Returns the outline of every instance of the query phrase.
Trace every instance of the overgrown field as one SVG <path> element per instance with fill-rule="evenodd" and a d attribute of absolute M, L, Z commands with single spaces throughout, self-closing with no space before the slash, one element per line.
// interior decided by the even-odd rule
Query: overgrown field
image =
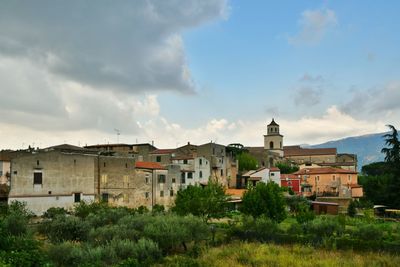
<path fill-rule="evenodd" d="M 210 249 L 196 259 L 182 256 L 175 256 L 167 257 L 163 263 L 157 266 L 205 266 L 226 267 L 255 266 L 299 266 L 304 267 L 327 266 L 366 266 L 370 267 L 379 266 L 399 266 L 400 257 L 383 253 L 376 253 L 370 252 L 358 253 L 351 251 L 337 251 L 317 249 L 310 246 L 295 245 L 291 246 L 282 246 L 270 244 L 252 243 L 234 242 L 234 243 Z"/>

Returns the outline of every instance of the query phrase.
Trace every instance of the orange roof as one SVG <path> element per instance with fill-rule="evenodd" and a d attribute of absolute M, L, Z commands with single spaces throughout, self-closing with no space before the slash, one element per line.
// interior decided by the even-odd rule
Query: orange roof
<path fill-rule="evenodd" d="M 164 170 L 167 169 L 160 164 L 156 162 L 136 162 L 135 165 L 136 168 L 145 169 L 155 169 Z"/>
<path fill-rule="evenodd" d="M 322 155 L 336 155 L 337 153 L 337 149 L 335 148 L 295 148 L 291 147 L 287 148 L 284 147 L 284 155 L 285 157 L 294 156 L 303 156 Z"/>
<path fill-rule="evenodd" d="M 292 174 L 296 175 L 313 174 L 357 174 L 357 172 L 349 170 L 342 169 L 329 167 L 326 167 L 322 168 L 308 168 L 302 169 Z"/>
<path fill-rule="evenodd" d="M 176 150 L 174 149 L 157 149 L 149 153 L 152 154 L 169 154 L 174 152 Z"/>
<path fill-rule="evenodd" d="M 280 169 L 276 167 L 272 167 L 271 166 L 270 171 L 275 172 L 280 171 Z"/>
<path fill-rule="evenodd" d="M 243 197 L 244 192 L 248 191 L 245 189 L 226 189 L 225 194 L 228 195 L 234 196 Z"/>

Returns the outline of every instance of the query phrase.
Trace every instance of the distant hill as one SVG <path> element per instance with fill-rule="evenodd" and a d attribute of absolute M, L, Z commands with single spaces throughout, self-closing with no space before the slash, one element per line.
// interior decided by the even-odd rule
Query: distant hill
<path fill-rule="evenodd" d="M 360 170 L 362 166 L 373 162 L 380 161 L 384 161 L 384 155 L 380 152 L 384 145 L 384 140 L 382 136 L 386 133 L 378 133 L 376 134 L 371 134 L 359 136 L 345 138 L 340 140 L 330 141 L 322 144 L 307 146 L 313 148 L 319 148 L 336 147 L 339 153 L 346 153 L 357 154 L 358 158 L 358 165 Z"/>

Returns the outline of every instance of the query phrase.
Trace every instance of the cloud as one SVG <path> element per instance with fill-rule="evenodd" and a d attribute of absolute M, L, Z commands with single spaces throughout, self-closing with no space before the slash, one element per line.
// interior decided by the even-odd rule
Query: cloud
<path fill-rule="evenodd" d="M 37 2 L 12 1 L 1 5 L 0 12 L 0 80 L 1 88 L 0 109 L 1 123 L 24 128 L 26 133 L 28 128 L 40 135 L 39 131 L 49 135 L 72 131 L 95 131 L 102 132 L 106 135 L 117 128 L 126 133 L 136 134 L 140 129 L 137 122 L 141 120 L 149 120 L 159 115 L 160 109 L 157 96 L 160 91 L 173 91 L 186 94 L 195 93 L 196 87 L 187 64 L 184 45 L 181 35 L 183 31 L 217 19 L 226 18 L 228 9 L 226 0 L 184 1 L 156 1 L 148 0 L 111 2 L 104 0 L 94 2 L 73 0 L 64 2 L 45 0 Z"/>
<path fill-rule="evenodd" d="M 314 76 L 310 74 L 306 73 L 302 75 L 299 80 L 301 82 L 323 82 L 324 80 L 323 76 L 321 75 L 316 75 Z"/>
<path fill-rule="evenodd" d="M 364 118 L 375 119 L 379 118 L 391 121 L 396 120 L 400 115 L 400 81 L 393 81 L 388 83 L 384 87 L 366 90 L 354 89 L 350 91 L 349 101 L 342 105 L 339 109 L 358 118 Z"/>
<path fill-rule="evenodd" d="M 294 98 L 294 102 L 296 106 L 313 106 L 319 104 L 321 100 L 323 94 L 323 90 L 319 88 L 307 87 L 301 87 L 296 90 Z"/>
<path fill-rule="evenodd" d="M 299 21 L 300 30 L 297 34 L 293 36 L 288 38 L 289 43 L 293 45 L 303 44 L 308 45 L 314 45 L 319 43 L 322 39 L 328 30 L 332 28 L 338 24 L 338 20 L 334 11 L 330 9 L 318 9 L 314 10 L 306 10 L 302 13 L 301 18 Z"/>
<path fill-rule="evenodd" d="M 58 76 L 97 88 L 111 88 L 131 92 L 154 90 L 171 90 L 185 92 L 191 92 L 195 89 L 186 61 L 183 44 L 179 34 L 182 30 L 200 25 L 208 21 L 226 16 L 227 4 L 225 0 L 185 1 L 121 1 L 113 2 L 101 0 L 95 2 L 74 0 L 63 2 L 44 0 L 37 2 L 26 2 L 14 1 L 3 3 L 0 12 L 0 55 L 12 57 L 22 57 L 28 59 L 47 71 Z"/>

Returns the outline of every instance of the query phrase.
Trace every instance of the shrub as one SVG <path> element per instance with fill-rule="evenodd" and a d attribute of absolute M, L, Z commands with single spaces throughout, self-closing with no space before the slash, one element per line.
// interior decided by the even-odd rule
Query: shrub
<path fill-rule="evenodd" d="M 48 219 L 53 219 L 57 216 L 60 216 L 67 215 L 67 213 L 68 213 L 66 209 L 59 207 L 53 207 L 51 208 L 50 208 L 44 213 L 42 217 Z"/>
<path fill-rule="evenodd" d="M 356 205 L 357 205 L 355 201 L 353 200 L 351 200 L 347 209 L 347 212 L 350 217 L 355 217 L 355 216 L 357 213 Z"/>
<path fill-rule="evenodd" d="M 305 233 L 306 233 L 313 237 L 313 241 L 319 243 L 325 238 L 333 236 L 338 236 L 342 235 L 344 231 L 344 227 L 336 220 L 334 218 L 328 217 L 324 217 L 320 216 L 319 218 L 311 222 L 307 223 L 304 225 Z"/>
<path fill-rule="evenodd" d="M 48 237 L 52 242 L 73 241 L 83 241 L 87 240 L 88 234 L 90 230 L 90 225 L 86 222 L 74 216 L 68 216 L 66 217 L 62 216 L 58 216 L 53 220 L 44 222 L 40 228 L 40 232 Z"/>
<path fill-rule="evenodd" d="M 303 224 L 301 223 L 306 223 L 315 219 L 315 215 L 314 211 L 310 209 L 310 207 L 308 203 L 301 203 L 297 208 L 296 219 L 298 223 Z"/>
<path fill-rule="evenodd" d="M 157 204 L 153 206 L 152 211 L 154 213 L 163 213 L 165 211 L 165 207 L 162 205 Z"/>
<path fill-rule="evenodd" d="M 362 225 L 358 227 L 358 229 L 354 232 L 354 236 L 360 240 L 367 241 L 374 240 L 378 241 L 383 239 L 383 232 L 377 225 L 367 224 L 366 225 Z"/>
<path fill-rule="evenodd" d="M 27 217 L 20 213 L 12 213 L 5 217 L 4 219 L 2 225 L 3 223 L 3 230 L 5 234 L 7 234 L 17 236 L 21 236 L 26 234 L 27 232 L 27 225 L 28 221 Z"/>
<path fill-rule="evenodd" d="M 82 201 L 74 206 L 74 215 L 80 218 L 85 218 L 90 214 L 94 213 L 98 213 L 100 210 L 107 209 L 109 208 L 107 204 L 108 203 L 100 202 L 96 202 L 88 203 L 84 201 Z"/>
<path fill-rule="evenodd" d="M 298 223 L 294 223 L 292 224 L 291 224 L 287 231 L 288 234 L 293 235 L 299 235 L 303 234 L 303 227 Z"/>
<path fill-rule="evenodd" d="M 251 239 L 258 240 L 263 242 L 271 240 L 273 240 L 275 237 L 280 231 L 278 227 L 278 224 L 270 219 L 264 216 L 255 219 L 251 217 L 249 217 L 245 218 L 243 222 L 243 226 L 242 226 L 245 233 L 245 238 L 247 239 Z"/>
<path fill-rule="evenodd" d="M 168 215 L 164 216 L 159 216 L 153 217 L 152 221 L 144 227 L 144 235 L 149 238 L 158 243 L 161 249 L 165 252 L 167 252 L 182 245 L 186 251 L 186 243 L 194 241 L 196 242 L 206 237 L 208 232 L 208 228 L 206 224 L 199 219 L 192 216 L 186 217 L 182 217 L 174 215 Z"/>

